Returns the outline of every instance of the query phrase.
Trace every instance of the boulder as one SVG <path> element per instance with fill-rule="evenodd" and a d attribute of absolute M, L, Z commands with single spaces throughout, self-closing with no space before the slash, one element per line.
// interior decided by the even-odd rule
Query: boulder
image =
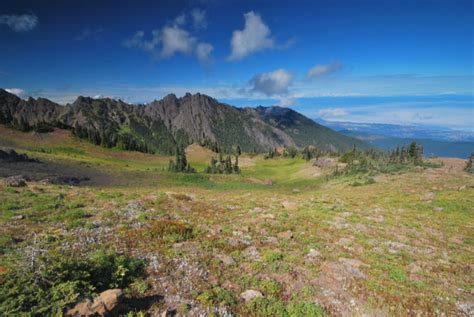
<path fill-rule="evenodd" d="M 86 299 L 76 304 L 73 308 L 69 309 L 66 313 L 67 316 L 110 316 L 115 314 L 121 301 L 124 292 L 120 289 L 109 289 L 99 294 L 99 296 L 95 298 L 93 302 L 88 299 Z"/>
<path fill-rule="evenodd" d="M 260 292 L 255 290 L 247 290 L 240 294 L 240 297 L 246 302 L 248 302 L 252 300 L 253 299 L 258 298 L 262 298 L 263 296 L 264 295 Z"/>
<path fill-rule="evenodd" d="M 18 176 L 12 176 L 5 179 L 5 182 L 7 186 L 14 187 L 23 187 L 27 185 L 25 178 L 21 175 L 16 175 Z"/>

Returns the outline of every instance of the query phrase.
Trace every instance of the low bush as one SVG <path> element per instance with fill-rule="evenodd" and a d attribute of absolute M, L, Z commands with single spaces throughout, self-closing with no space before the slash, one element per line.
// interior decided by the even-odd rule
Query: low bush
<path fill-rule="evenodd" d="M 123 288 L 130 284 L 134 279 L 143 275 L 144 271 L 144 261 L 120 255 L 113 251 L 98 250 L 85 256 L 79 256 L 71 252 L 64 252 L 64 250 L 41 250 L 41 247 L 34 246 L 16 265 L 11 267 L 5 274 L 0 275 L 0 315 L 6 316 L 15 315 L 61 315 L 65 307 L 84 297 L 91 297 L 98 293 L 111 288 Z"/>

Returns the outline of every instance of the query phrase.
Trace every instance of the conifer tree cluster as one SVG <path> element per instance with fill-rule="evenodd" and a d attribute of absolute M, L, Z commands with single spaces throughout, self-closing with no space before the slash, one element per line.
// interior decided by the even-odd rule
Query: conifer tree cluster
<path fill-rule="evenodd" d="M 270 148 L 266 154 L 264 155 L 264 159 L 272 159 L 281 156 L 287 158 L 294 158 L 300 155 L 304 160 L 308 161 L 312 159 L 327 155 L 332 156 L 337 155 L 337 153 L 332 151 L 322 150 L 314 146 L 309 145 L 303 148 L 302 150 L 295 147 L 289 146 L 291 147 L 285 147 L 281 153 L 275 148 Z"/>
<path fill-rule="evenodd" d="M 468 161 L 465 168 L 465 171 L 470 173 L 474 173 L 474 165 L 473 167 L 474 159 L 474 152 L 472 153 L 471 153 L 468 159 Z"/>
<path fill-rule="evenodd" d="M 238 160 L 239 156 L 235 154 L 235 160 L 233 164 L 232 162 L 231 155 L 226 155 L 225 159 L 221 153 L 218 160 L 217 160 L 213 157 L 210 164 L 206 169 L 205 171 L 206 173 L 215 174 L 240 174 L 240 169 Z"/>
<path fill-rule="evenodd" d="M 277 150 L 276 148 L 270 148 L 266 154 L 264 155 L 264 159 L 272 159 L 276 157 L 280 156 L 280 154 Z"/>
<path fill-rule="evenodd" d="M 207 148 L 216 153 L 222 152 L 221 151 L 219 145 L 217 142 L 209 140 L 210 139 L 206 139 L 202 141 L 201 140 L 200 145 L 203 147 Z"/>
<path fill-rule="evenodd" d="M 332 154 L 327 151 L 324 151 L 314 146 L 307 146 L 302 150 L 301 154 L 303 159 L 307 161 L 309 161 L 314 158 L 318 158 L 325 155 L 329 155 Z"/>
<path fill-rule="evenodd" d="M 190 166 L 190 165 L 187 161 L 187 160 L 184 147 L 177 147 L 175 153 L 175 161 L 171 160 L 169 162 L 168 172 L 175 172 L 192 173 L 196 173 L 196 170 Z"/>
<path fill-rule="evenodd" d="M 393 151 L 389 153 L 389 162 L 392 163 L 401 164 L 412 163 L 416 165 L 421 165 L 423 162 L 423 148 L 419 143 L 418 145 L 414 140 L 408 147 L 404 147 L 406 146 L 398 147 Z"/>

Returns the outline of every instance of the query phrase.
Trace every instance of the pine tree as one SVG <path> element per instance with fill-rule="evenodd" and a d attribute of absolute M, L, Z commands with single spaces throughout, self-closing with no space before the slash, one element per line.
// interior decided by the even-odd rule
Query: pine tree
<path fill-rule="evenodd" d="M 241 171 L 240 171 L 238 159 L 240 157 L 237 155 L 236 154 L 235 161 L 233 168 L 234 173 L 239 174 L 240 174 Z"/>

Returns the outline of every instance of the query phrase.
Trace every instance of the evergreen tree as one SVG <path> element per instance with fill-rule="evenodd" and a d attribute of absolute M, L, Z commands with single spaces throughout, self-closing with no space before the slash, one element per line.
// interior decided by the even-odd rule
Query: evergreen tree
<path fill-rule="evenodd" d="M 237 152 L 237 156 L 240 156 L 242 152 L 241 153 L 241 149 L 240 145 L 237 145 L 236 152 Z"/>
<path fill-rule="evenodd" d="M 177 172 L 194 173 L 196 172 L 194 168 L 192 168 L 188 162 L 186 157 L 185 150 L 183 147 L 178 146 L 175 150 L 175 161 L 171 160 L 170 160 L 168 168 L 168 171 L 173 172 Z"/>
<path fill-rule="evenodd" d="M 474 173 L 474 165 L 473 167 L 474 159 L 474 152 L 472 153 L 471 153 L 468 159 L 468 161 L 466 165 L 465 170 L 466 171 L 470 173 Z"/>
<path fill-rule="evenodd" d="M 240 157 L 237 155 L 236 154 L 235 161 L 233 168 L 234 173 L 239 174 L 240 174 L 241 171 L 240 170 L 238 159 Z"/>

